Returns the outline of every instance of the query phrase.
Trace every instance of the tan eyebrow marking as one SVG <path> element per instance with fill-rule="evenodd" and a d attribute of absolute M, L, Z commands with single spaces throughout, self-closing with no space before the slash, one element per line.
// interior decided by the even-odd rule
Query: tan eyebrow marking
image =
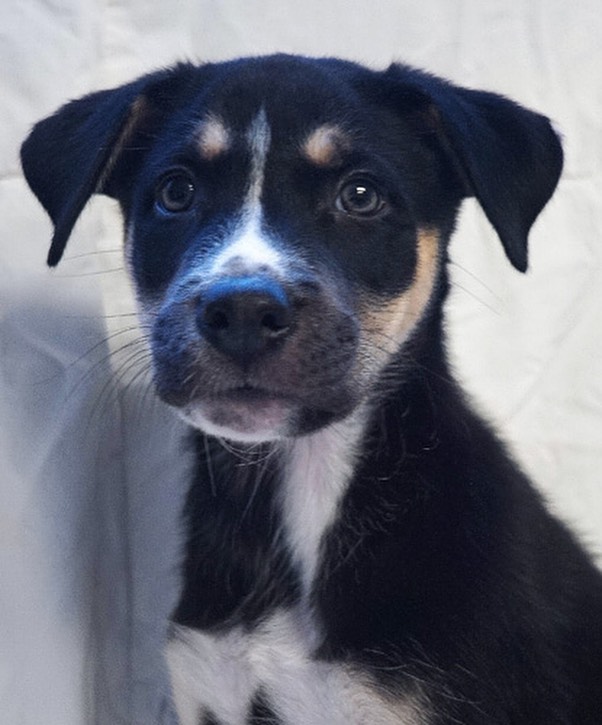
<path fill-rule="evenodd" d="M 230 135 L 222 120 L 215 116 L 208 116 L 201 124 L 197 140 L 199 149 L 204 160 L 212 160 L 229 149 L 230 145 Z"/>
<path fill-rule="evenodd" d="M 312 131 L 305 140 L 302 145 L 302 154 L 312 163 L 319 166 L 326 166 L 337 165 L 341 160 L 341 152 L 348 148 L 350 144 L 349 138 L 341 128 L 335 125 L 329 124 L 325 124 Z"/>

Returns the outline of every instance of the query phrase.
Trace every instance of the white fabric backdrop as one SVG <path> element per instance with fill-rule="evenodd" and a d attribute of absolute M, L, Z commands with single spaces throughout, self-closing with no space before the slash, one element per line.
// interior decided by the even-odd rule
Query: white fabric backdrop
<path fill-rule="evenodd" d="M 165 615 L 176 597 L 176 520 L 182 494 L 180 470 L 187 465 L 174 418 L 152 399 L 140 370 L 143 353 L 136 343 L 131 298 L 121 265 L 119 221 L 110 202 L 96 199 L 85 212 L 59 269 L 50 273 L 43 265 L 51 227 L 21 178 L 17 157 L 18 146 L 33 122 L 81 93 L 123 82 L 144 71 L 182 59 L 204 60 L 277 51 L 338 55 L 379 67 L 402 59 L 471 86 L 502 92 L 552 117 L 564 135 L 567 159 L 560 189 L 531 234 L 531 270 L 525 277 L 512 270 L 480 209 L 468 202 L 453 244 L 454 292 L 447 312 L 458 372 L 562 517 L 575 525 L 595 553 L 602 553 L 602 119 L 602 16 L 598 0 L 370 0 L 307 0 L 303 3 L 280 0 L 176 0 L 168 3 L 143 0 L 4 0 L 0 34 L 2 129 L 0 145 L 0 722 L 10 725 L 63 725 L 170 722 L 160 649 Z"/>

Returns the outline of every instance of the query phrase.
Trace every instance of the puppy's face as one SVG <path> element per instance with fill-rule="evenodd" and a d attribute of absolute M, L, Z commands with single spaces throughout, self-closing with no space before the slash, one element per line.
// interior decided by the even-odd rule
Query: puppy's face
<path fill-rule="evenodd" d="M 282 77 L 264 71 L 227 75 L 215 93 L 202 97 L 168 125 L 143 165 L 125 209 L 127 228 L 126 253 L 144 318 L 149 328 L 156 387 L 161 397 L 179 410 L 187 421 L 209 433 L 245 441 L 268 440 L 310 432 L 348 415 L 371 395 L 379 375 L 421 319 L 433 291 L 439 260 L 439 228 L 419 206 L 425 197 L 442 196 L 434 183 L 438 159 L 419 144 L 409 125 L 404 126 L 383 111 L 367 108 L 321 76 Z"/>
<path fill-rule="evenodd" d="M 421 321 L 441 303 L 445 286 L 439 282 L 445 248 L 461 198 L 474 194 L 497 231 L 508 257 L 519 271 L 527 268 L 527 232 L 554 190 L 562 165 L 562 150 L 548 120 L 497 95 L 460 88 L 402 65 L 379 73 L 341 60 L 275 56 L 199 66 L 185 65 L 147 75 L 119 88 L 84 96 L 37 124 L 21 149 L 25 177 L 52 218 L 56 229 L 47 261 L 54 266 L 60 259 L 76 219 L 92 193 L 105 193 L 119 199 L 125 218 L 127 259 L 149 335 L 157 391 L 195 427 L 244 442 L 270 440 L 311 432 L 348 415 L 374 397 L 382 380 L 388 381 L 410 337 L 422 341 Z"/>

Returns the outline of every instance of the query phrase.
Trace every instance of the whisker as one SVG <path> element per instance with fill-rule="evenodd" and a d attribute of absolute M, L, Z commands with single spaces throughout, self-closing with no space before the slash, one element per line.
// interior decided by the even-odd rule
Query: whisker
<path fill-rule="evenodd" d="M 143 340 L 136 338 L 125 343 L 117 349 L 110 350 L 104 355 L 93 363 L 80 377 L 78 381 L 73 385 L 68 394 L 68 399 L 85 384 L 89 382 L 103 367 L 109 361 L 116 358 L 127 350 L 134 348 L 146 347 Z"/>
<path fill-rule="evenodd" d="M 489 286 L 485 283 L 479 277 L 464 266 L 455 261 L 450 260 L 449 265 L 457 268 L 470 277 L 480 285 L 493 297 L 500 302 L 504 300 Z"/>
<path fill-rule="evenodd" d="M 501 312 L 490 304 L 486 302 L 483 298 L 476 294 L 475 292 L 464 286 L 455 280 L 452 280 L 450 283 L 452 287 L 460 290 L 468 295 L 481 304 L 497 316 L 501 316 Z M 498 300 L 501 298 L 497 298 Z"/>
<path fill-rule="evenodd" d="M 130 389 L 133 381 L 143 375 L 148 371 L 148 367 L 141 367 L 149 358 L 145 350 L 139 350 L 128 356 L 127 360 L 116 372 L 105 381 L 100 390 L 96 395 L 92 404 L 92 413 L 88 422 L 89 428 L 97 421 L 102 420 L 106 414 L 110 405 L 117 402 L 120 396 Z M 124 385 L 124 381 L 131 371 L 137 369 L 137 371 Z"/>
<path fill-rule="evenodd" d="M 63 262 L 65 262 L 82 258 L 104 254 L 122 253 L 123 249 L 121 247 L 117 247 L 112 249 L 101 249 L 88 252 L 81 252 L 83 253 L 65 255 L 63 258 Z"/>
<path fill-rule="evenodd" d="M 133 311 L 133 312 L 116 313 L 110 314 L 88 315 L 63 315 L 64 319 L 92 320 L 105 320 L 136 317 L 138 313 Z"/>
<path fill-rule="evenodd" d="M 67 274 L 63 273 L 52 275 L 60 279 L 79 278 L 88 277 L 119 272 L 123 272 L 125 269 L 123 265 L 118 267 L 113 268 L 96 270 L 88 272 L 83 272 L 71 274 Z"/>
<path fill-rule="evenodd" d="M 203 440 L 205 452 L 205 457 L 207 465 L 207 470 L 209 477 L 210 484 L 212 497 L 216 498 L 217 494 L 211 453 L 207 436 L 203 435 Z"/>

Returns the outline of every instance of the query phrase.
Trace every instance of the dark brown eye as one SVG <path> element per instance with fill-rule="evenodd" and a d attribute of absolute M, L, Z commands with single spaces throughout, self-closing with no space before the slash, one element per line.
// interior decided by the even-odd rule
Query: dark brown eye
<path fill-rule="evenodd" d="M 379 212 L 384 206 L 384 200 L 375 185 L 366 180 L 360 179 L 346 183 L 341 189 L 336 201 L 336 205 L 338 209 L 350 215 L 359 216 L 372 216 Z"/>
<path fill-rule="evenodd" d="M 196 186 L 193 178 L 189 173 L 183 172 L 176 172 L 166 177 L 159 185 L 156 192 L 156 205 L 159 210 L 165 213 L 173 214 L 187 211 L 191 208 L 196 196 Z"/>

